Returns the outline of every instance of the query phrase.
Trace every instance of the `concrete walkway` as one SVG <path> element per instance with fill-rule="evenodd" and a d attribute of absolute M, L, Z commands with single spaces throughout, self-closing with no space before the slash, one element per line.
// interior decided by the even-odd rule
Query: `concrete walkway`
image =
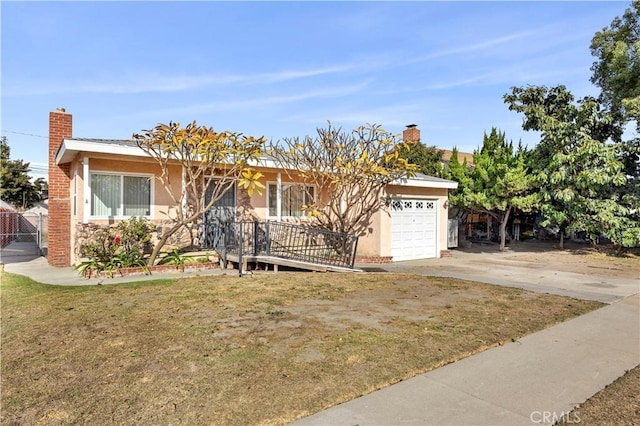
<path fill-rule="evenodd" d="M 560 417 L 614 381 L 628 370 L 640 364 L 640 295 L 634 295 L 595 311 L 545 330 L 527 336 L 518 341 L 489 350 L 334 407 L 298 421 L 293 425 L 509 425 L 552 424 Z"/>
<path fill-rule="evenodd" d="M 103 285 L 171 278 L 183 278 L 199 276 L 203 276 L 222 275 L 228 273 L 237 275 L 237 270 L 223 270 L 219 269 L 201 270 L 185 270 L 185 272 L 174 271 L 160 272 L 155 272 L 151 275 L 114 276 L 113 278 L 85 278 L 80 276 L 79 272 L 71 267 L 61 268 L 53 267 L 48 264 L 46 258 L 34 255 L 28 256 L 21 254 L 12 256 L 6 254 L 3 258 L 4 270 L 10 273 L 25 275 L 38 282 L 45 284 L 71 286 L 96 285 L 99 283 Z"/>

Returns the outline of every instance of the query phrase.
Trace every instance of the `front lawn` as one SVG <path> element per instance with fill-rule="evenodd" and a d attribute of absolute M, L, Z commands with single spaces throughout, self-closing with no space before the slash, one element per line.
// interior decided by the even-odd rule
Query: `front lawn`
<path fill-rule="evenodd" d="M 2 424 L 47 424 L 66 423 L 111 424 L 281 424 L 520 337 L 597 308 L 602 304 L 452 279 L 393 274 L 342 274 L 296 273 L 258 274 L 243 278 L 223 276 L 84 287 L 58 287 L 39 284 L 20 276 L 3 273 L 1 286 L 2 318 Z"/>

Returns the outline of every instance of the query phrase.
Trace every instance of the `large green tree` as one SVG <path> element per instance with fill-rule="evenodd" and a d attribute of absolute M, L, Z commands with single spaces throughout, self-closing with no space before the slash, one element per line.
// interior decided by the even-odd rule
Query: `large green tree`
<path fill-rule="evenodd" d="M 542 183 L 540 191 L 542 212 L 545 217 L 544 225 L 558 225 L 564 233 L 585 230 L 594 243 L 602 234 L 618 245 L 629 246 L 638 244 L 640 229 L 633 215 L 633 205 L 638 202 L 627 194 L 622 194 L 618 189 L 625 186 L 628 178 L 625 174 L 621 151 L 623 144 L 611 141 L 618 129 L 614 124 L 614 119 L 595 98 L 587 97 L 575 102 L 573 95 L 563 85 L 551 88 L 539 87 L 516 87 L 503 98 L 511 110 L 524 114 L 523 129 L 541 131 L 541 139 L 534 152 L 536 167 L 541 173 Z"/>
<path fill-rule="evenodd" d="M 30 168 L 30 164 L 22 160 L 10 159 L 10 149 L 6 137 L 0 137 L 0 199 L 1 199 L 18 208 L 26 209 L 40 199 L 41 190 L 46 184 L 41 178 L 36 183 L 32 183 L 29 174 Z"/>
<path fill-rule="evenodd" d="M 451 177 L 459 182 L 459 187 L 456 193 L 450 195 L 450 202 L 454 205 L 473 211 L 488 213 L 500 223 L 500 250 L 504 250 L 506 245 L 506 227 L 509 217 L 515 207 L 525 211 L 530 211 L 537 205 L 538 197 L 536 190 L 538 180 L 536 175 L 531 173 L 527 160 L 526 150 L 520 146 L 515 151 L 512 142 L 507 142 L 505 134 L 493 128 L 489 135 L 485 133 L 482 146 L 473 153 L 473 167 L 469 168 L 464 164 L 459 164 L 456 150 L 450 159 Z"/>
<path fill-rule="evenodd" d="M 620 129 L 615 136 L 620 139 L 625 124 L 635 122 L 636 135 L 623 141 L 619 148 L 620 158 L 624 165 L 624 172 L 627 176 L 626 185 L 615 188 L 621 199 L 625 200 L 630 209 L 630 215 L 636 222 L 640 221 L 640 164 L 640 0 L 634 0 L 621 17 L 616 17 L 609 26 L 596 33 L 592 40 L 591 51 L 596 59 L 591 68 L 593 72 L 591 81 L 602 89 L 600 99 L 611 112 Z"/>
<path fill-rule="evenodd" d="M 411 163 L 417 166 L 416 172 L 430 176 L 441 177 L 445 177 L 445 169 L 442 161 L 444 151 L 439 149 L 435 146 L 428 146 L 418 141 L 414 143 L 408 143 L 404 144 L 404 149 L 400 150 L 400 155 Z"/>
<path fill-rule="evenodd" d="M 640 0 L 634 0 L 630 6 L 621 17 L 615 17 L 610 26 L 596 33 L 592 39 L 591 48 L 592 55 L 597 58 L 590 69 L 594 72 L 590 80 L 602 90 L 600 99 L 604 106 L 608 108 L 616 121 L 624 123 L 630 120 L 636 120 L 636 128 L 640 130 Z M 622 134 L 618 131 L 617 138 Z"/>

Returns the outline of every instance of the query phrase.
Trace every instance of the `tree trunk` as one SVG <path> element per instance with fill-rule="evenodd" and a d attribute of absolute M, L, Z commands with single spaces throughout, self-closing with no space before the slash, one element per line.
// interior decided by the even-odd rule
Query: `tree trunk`
<path fill-rule="evenodd" d="M 164 245 L 165 245 L 169 238 L 182 228 L 185 224 L 178 224 L 165 233 L 163 235 L 159 240 L 154 247 L 147 264 L 150 267 L 154 266 L 155 261 Z"/>
<path fill-rule="evenodd" d="M 561 228 L 560 233 L 560 237 L 559 248 L 560 250 L 564 250 L 564 232 Z"/>
<path fill-rule="evenodd" d="M 486 233 L 487 233 L 486 237 L 487 241 L 490 241 L 491 239 L 491 219 L 492 219 L 491 215 L 487 215 L 487 224 Z"/>
<path fill-rule="evenodd" d="M 500 225 L 500 251 L 504 251 L 506 247 L 506 227 L 508 219 L 510 214 L 511 208 L 511 206 L 509 206 L 506 211 L 503 217 L 502 218 Z"/>

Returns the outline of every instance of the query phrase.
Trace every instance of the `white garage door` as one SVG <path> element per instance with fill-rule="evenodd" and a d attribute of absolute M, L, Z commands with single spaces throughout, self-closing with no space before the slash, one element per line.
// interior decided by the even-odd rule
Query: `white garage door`
<path fill-rule="evenodd" d="M 413 199 L 392 199 L 391 204 L 391 250 L 394 261 L 430 258 L 437 257 L 437 217 L 436 212 L 437 200 Z"/>

